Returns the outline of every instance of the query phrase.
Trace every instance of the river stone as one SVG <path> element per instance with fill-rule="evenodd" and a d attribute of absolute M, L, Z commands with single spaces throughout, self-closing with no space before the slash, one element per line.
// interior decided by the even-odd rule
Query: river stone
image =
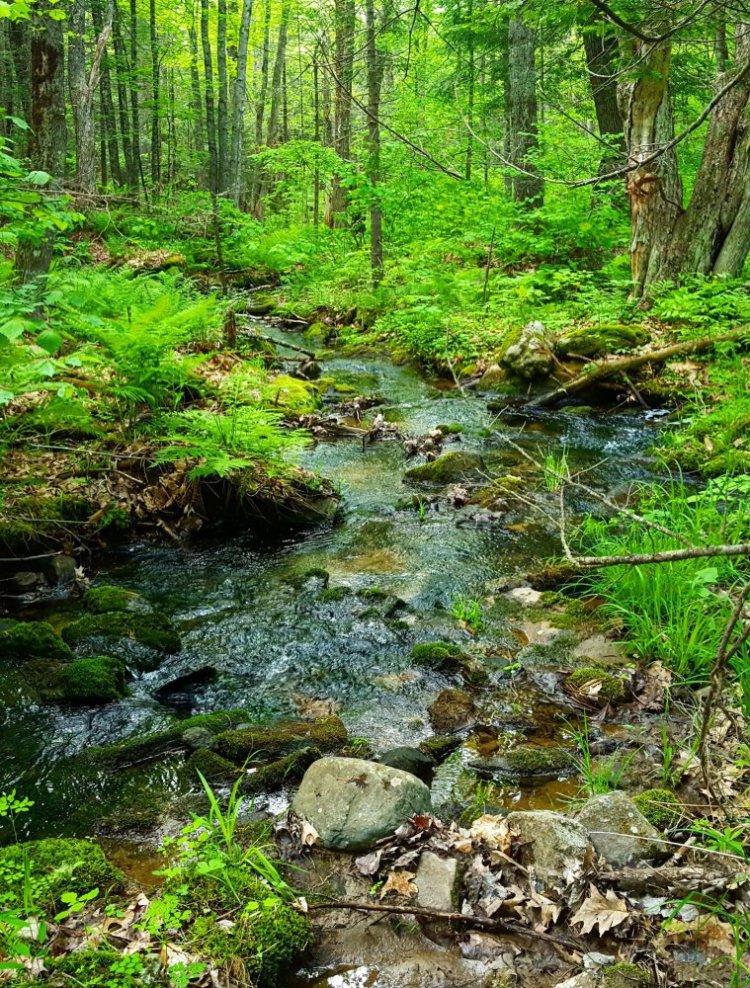
<path fill-rule="evenodd" d="M 507 817 L 507 824 L 511 831 L 518 835 L 521 846 L 520 850 L 521 862 L 526 867 L 533 866 L 536 876 L 543 882 L 552 884 L 578 877 L 589 867 L 594 857 L 594 850 L 585 827 L 579 822 L 554 811 L 538 810 L 534 811 L 513 811 Z"/>
<path fill-rule="evenodd" d="M 497 364 L 491 364 L 484 372 L 476 385 L 477 392 L 489 392 L 497 390 L 503 384 L 507 381 L 508 375 L 506 370 L 502 368 Z"/>
<path fill-rule="evenodd" d="M 55 585 L 66 586 L 75 582 L 76 576 L 76 562 L 74 558 L 68 555 L 62 554 L 52 557 L 48 562 L 46 568 L 46 574 L 49 580 Z"/>
<path fill-rule="evenodd" d="M 205 727 L 195 726 L 186 729 L 181 735 L 181 739 L 186 746 L 192 750 L 196 751 L 198 750 L 213 749 L 215 745 L 215 741 L 214 734 Z"/>
<path fill-rule="evenodd" d="M 434 773 L 434 762 L 431 757 L 418 749 L 406 746 L 401 746 L 389 750 L 380 755 L 378 759 L 379 763 L 411 774 L 415 776 L 426 784 L 430 786 Z"/>
<path fill-rule="evenodd" d="M 330 849 L 345 851 L 370 849 L 382 838 L 390 835 L 403 823 L 414 815 L 430 813 L 431 807 L 430 792 L 425 784 L 411 774 L 383 765 L 360 759 L 337 757 L 325 757 L 314 762 L 306 771 L 292 805 L 293 811 L 310 822 L 316 829 L 324 846 Z"/>
<path fill-rule="evenodd" d="M 475 720 L 475 706 L 472 697 L 464 691 L 453 688 L 449 688 L 442 691 L 428 709 L 430 722 L 436 732 L 452 732 L 468 725 Z"/>
<path fill-rule="evenodd" d="M 533 321 L 523 327 L 517 341 L 508 347 L 502 359 L 502 363 L 509 369 L 522 378 L 530 380 L 534 378 L 548 376 L 553 366 L 552 340 L 544 324 L 538 321 Z"/>
<path fill-rule="evenodd" d="M 442 858 L 430 851 L 425 851 L 420 858 L 415 880 L 418 889 L 417 904 L 423 908 L 448 912 L 456 910 L 458 903 L 458 861 L 453 858 Z"/>
<path fill-rule="evenodd" d="M 591 840 L 598 853 L 602 855 L 608 863 L 615 867 L 621 867 L 652 859 L 659 854 L 661 844 L 655 843 L 661 835 L 639 810 L 630 797 L 621 790 L 593 797 L 578 812 L 576 819 L 589 831 Z"/>

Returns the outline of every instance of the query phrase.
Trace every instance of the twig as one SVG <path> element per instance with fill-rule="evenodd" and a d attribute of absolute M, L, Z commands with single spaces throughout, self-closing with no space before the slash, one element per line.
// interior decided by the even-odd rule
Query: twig
<path fill-rule="evenodd" d="M 503 920 L 487 919 L 455 912 L 428 909 L 415 906 L 402 906 L 379 903 L 363 903 L 344 900 L 334 900 L 330 902 L 307 904 L 308 911 L 324 909 L 346 909 L 356 911 L 387 913 L 414 916 L 464 925 L 536 939 L 563 946 L 573 950 L 580 950 L 580 945 L 565 938 L 529 929 L 517 924 Z"/>

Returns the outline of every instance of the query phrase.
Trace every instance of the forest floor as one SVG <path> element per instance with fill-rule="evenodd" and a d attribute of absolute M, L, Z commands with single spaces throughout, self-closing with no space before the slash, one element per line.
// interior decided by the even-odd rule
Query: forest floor
<path fill-rule="evenodd" d="M 417 817 L 367 855 L 330 859 L 315 833 L 290 820 L 270 834 L 267 822 L 243 828 L 237 798 L 222 810 L 208 788 L 209 809 L 169 839 L 161 888 L 135 887 L 91 845 L 59 840 L 27 845 L 11 840 L 31 809 L 23 789 L 0 798 L 9 844 L 0 854 L 6 891 L 0 893 L 0 980 L 114 986 L 214 984 L 229 973 L 237 984 L 291 984 L 285 973 L 316 930 L 318 963 L 355 970 L 358 952 L 369 951 L 363 967 L 386 971 L 395 954 L 413 954 L 447 985 L 483 976 L 487 985 L 747 985 L 749 659 L 742 641 L 745 568 L 741 557 L 719 556 L 658 565 L 593 569 L 543 595 L 520 578 L 504 588 L 497 604 L 521 636 L 508 654 L 511 691 L 550 689 L 575 723 L 572 796 L 563 866 L 534 882 L 522 824 L 515 830 L 490 782 L 475 779 L 446 821 Z M 265 526 L 319 524 L 334 516 L 341 492 L 294 461 L 311 437 L 393 438 L 367 397 L 317 366 L 326 355 L 389 351 L 395 361 L 419 361 L 442 375 L 442 389 L 486 396 L 503 429 L 520 416 L 535 428 L 535 413 L 523 404 L 600 359 L 735 330 L 744 323 L 750 306 L 744 286 L 699 284 L 661 294 L 646 315 L 628 305 L 611 274 L 526 261 L 480 306 L 485 277 L 475 245 L 449 258 L 436 246 L 377 293 L 342 261 L 335 234 L 272 235 L 248 248 L 241 228 L 226 237 L 227 296 L 209 295 L 213 245 L 208 215 L 185 208 L 169 237 L 158 222 L 127 211 L 95 217 L 47 283 L 43 297 L 8 291 L 3 297 L 6 336 L 17 349 L 12 383 L 3 382 L 3 469 L 0 529 L 5 598 L 84 593 L 77 622 L 2 622 L 3 647 L 43 664 L 57 702 L 91 703 L 122 696 L 125 686 L 121 661 L 79 656 L 93 621 L 116 623 L 127 640 L 168 653 L 176 630 L 157 615 L 135 626 L 149 602 L 87 588 L 87 573 L 64 569 L 62 558 L 90 570 L 109 545 L 147 538 L 173 541 L 262 519 Z M 739 339 L 628 374 L 564 403 L 563 415 L 590 415 L 595 408 L 671 413 L 658 450 L 664 480 L 641 480 L 580 516 L 563 508 L 590 482 L 563 447 L 516 456 L 511 471 L 484 479 L 479 509 L 491 518 L 536 504 L 579 555 L 624 555 L 747 542 L 750 395 L 744 344 Z M 142 759 L 190 753 L 185 731 L 210 732 L 208 748 L 197 746 L 189 761 L 221 787 L 261 744 L 237 728 L 247 715 L 231 710 L 113 746 L 108 764 L 138 765 Z M 623 788 L 642 798 L 637 806 L 666 843 L 639 867 L 576 856 L 574 808 Z M 462 733 L 461 703 L 480 724 L 499 695 L 477 670 L 495 654 L 481 643 L 488 602 L 465 600 L 454 616 L 470 647 L 425 656 L 449 675 L 447 721 L 436 737 Z M 368 757 L 367 744 L 342 732 L 333 711 L 317 708 L 294 739 L 262 736 L 273 759 L 258 765 L 264 785 L 298 778 L 309 764 L 310 731 L 317 752 Z M 462 914 L 450 908 L 455 888 L 441 907 L 415 905 L 419 870 L 429 857 L 460 863 Z M 445 505 L 445 481 L 434 472 L 455 452 L 450 434 L 427 434 L 413 451 L 433 473 L 438 490 L 418 498 L 417 513 Z M 276 314 L 305 335 L 286 355 L 251 319 Z M 530 656 L 560 651 L 562 629 L 571 655 L 585 643 L 573 668 L 534 666 Z M 322 574 L 313 592 L 335 608 L 344 596 Z M 436 966 L 429 944 L 459 946 Z M 390 973 L 394 983 L 415 984 L 413 967 Z M 447 481 L 456 505 L 464 479 L 459 471 Z M 434 763 L 445 762 L 453 748 L 426 750 Z M 366 606 L 386 611 L 390 603 L 371 594 Z M 610 745 L 624 723 L 628 743 Z M 475 304 L 464 305 L 469 279 Z M 523 325 L 544 323 L 524 338 Z"/>

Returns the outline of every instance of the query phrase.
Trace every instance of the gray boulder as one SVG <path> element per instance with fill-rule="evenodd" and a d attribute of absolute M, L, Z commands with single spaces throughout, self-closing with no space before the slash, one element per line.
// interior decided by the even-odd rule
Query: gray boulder
<path fill-rule="evenodd" d="M 529 380 L 550 375 L 553 365 L 553 341 L 544 324 L 538 321 L 532 321 L 522 328 L 519 339 L 508 347 L 502 358 L 502 363 L 515 374 Z"/>
<path fill-rule="evenodd" d="M 420 858 L 415 880 L 418 889 L 417 904 L 423 908 L 448 912 L 455 910 L 458 905 L 458 884 L 459 876 L 458 861 L 453 858 L 442 858 L 430 851 L 425 851 Z"/>
<path fill-rule="evenodd" d="M 661 835 L 639 810 L 630 797 L 624 792 L 616 791 L 594 797 L 587 802 L 575 817 L 587 830 L 594 846 L 607 862 L 616 867 L 620 867 L 655 858 L 660 853 L 661 845 L 655 842 Z"/>
<path fill-rule="evenodd" d="M 507 818 L 507 823 L 511 831 L 518 835 L 521 846 L 520 852 L 521 862 L 525 867 L 533 867 L 537 878 L 546 883 L 556 883 L 577 878 L 588 869 L 594 858 L 594 850 L 587 831 L 581 823 L 556 812 L 541 810 L 539 811 L 512 811 Z"/>
<path fill-rule="evenodd" d="M 382 838 L 388 836 L 413 815 L 429 813 L 431 809 L 430 791 L 425 784 L 411 774 L 383 765 L 359 759 L 336 757 L 326 757 L 316 761 L 306 771 L 292 805 L 292 810 L 309 821 L 316 829 L 324 846 L 336 850 L 367 850 Z"/>
<path fill-rule="evenodd" d="M 432 758 L 418 749 L 407 746 L 402 746 L 388 750 L 379 756 L 378 761 L 383 765 L 409 773 L 420 779 L 427 785 L 431 784 L 434 773 L 435 764 Z"/>

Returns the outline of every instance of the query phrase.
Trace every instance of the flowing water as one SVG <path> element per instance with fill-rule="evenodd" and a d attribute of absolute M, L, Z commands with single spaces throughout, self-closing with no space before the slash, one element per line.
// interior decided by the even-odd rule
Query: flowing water
<path fill-rule="evenodd" d="M 338 483 L 344 499 L 337 522 L 281 537 L 252 533 L 184 546 L 140 544 L 121 550 L 97 573 L 96 580 L 137 590 L 175 621 L 183 636 L 183 651 L 134 681 L 127 699 L 99 708 L 70 709 L 30 704 L 6 687 L 0 725 L 0 791 L 11 784 L 37 801 L 31 825 L 33 835 L 91 832 L 96 821 L 118 806 L 168 799 L 185 785 L 177 758 L 118 775 L 73 769 L 69 759 L 88 748 L 166 726 L 178 715 L 155 700 L 155 691 L 177 677 L 210 665 L 219 675 L 191 694 L 185 714 L 244 707 L 253 719 L 293 714 L 313 698 L 334 702 L 351 735 L 366 737 L 376 750 L 413 743 L 430 734 L 426 708 L 448 681 L 438 673 L 411 674 L 409 654 L 414 642 L 439 639 L 470 640 L 450 614 L 456 598 L 489 602 L 506 582 L 555 552 L 554 529 L 522 502 L 502 516 L 477 508 L 428 503 L 430 490 L 403 481 L 404 471 L 421 460 L 407 461 L 402 443 L 393 438 L 366 444 L 356 437 L 320 442 L 305 455 L 305 464 Z M 460 393 L 382 355 L 334 356 L 323 362 L 323 375 L 384 400 L 378 411 L 405 434 L 419 437 L 444 424 L 460 424 L 462 432 L 446 442 L 445 449 L 480 451 L 494 471 L 528 476 L 529 465 L 504 439 L 510 438 L 538 458 L 565 449 L 572 469 L 587 469 L 587 482 L 614 494 L 654 472 L 648 450 L 654 442 L 658 419 L 638 410 L 605 414 L 558 410 L 525 417 L 488 412 L 486 396 Z M 510 633 L 499 615 L 477 638 L 501 651 Z M 329 573 L 329 588 L 342 588 L 340 595 L 323 592 L 323 579 L 303 577 L 317 568 Z M 279 339 L 300 340 L 264 326 Z"/>

